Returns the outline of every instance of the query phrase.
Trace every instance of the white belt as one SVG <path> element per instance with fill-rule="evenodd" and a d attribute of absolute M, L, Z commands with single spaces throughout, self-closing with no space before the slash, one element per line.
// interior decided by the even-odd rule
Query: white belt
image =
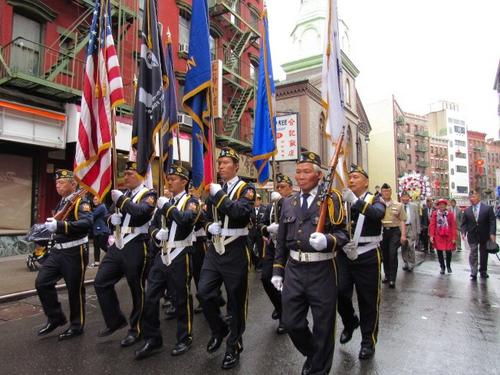
<path fill-rule="evenodd" d="M 304 252 L 291 250 L 290 253 L 290 257 L 295 260 L 299 262 L 315 262 L 329 260 L 334 258 L 334 257 L 333 253 L 318 253 Z"/>
<path fill-rule="evenodd" d="M 122 235 L 129 234 L 135 234 L 148 233 L 148 229 L 147 224 L 146 226 L 136 227 L 132 227 L 122 228 Z"/>
<path fill-rule="evenodd" d="M 248 232 L 248 228 L 238 228 L 234 229 L 228 228 L 222 228 L 221 231 L 220 235 L 225 237 L 234 236 L 243 236 L 248 235 L 249 231 Z"/>
<path fill-rule="evenodd" d="M 177 248 L 183 248 L 185 247 L 192 246 L 193 242 L 192 237 L 188 237 L 190 238 L 184 240 L 178 241 L 168 242 L 167 245 L 170 249 Z"/>
<path fill-rule="evenodd" d="M 360 236 L 358 242 L 359 243 L 374 242 L 378 242 L 382 241 L 383 237 L 382 235 L 377 235 L 379 236 Z"/>
<path fill-rule="evenodd" d="M 379 242 L 375 242 L 371 243 L 365 244 L 361 246 L 358 246 L 357 251 L 358 256 L 376 248 L 379 246 Z"/>
<path fill-rule="evenodd" d="M 88 243 L 88 238 L 86 235 L 86 237 L 76 240 L 63 243 L 56 243 L 54 246 L 54 248 L 59 249 L 67 249 L 69 248 L 78 246 L 83 244 Z"/>
<path fill-rule="evenodd" d="M 198 230 L 193 233 L 196 238 L 201 237 L 206 237 L 206 231 L 202 228 Z"/>

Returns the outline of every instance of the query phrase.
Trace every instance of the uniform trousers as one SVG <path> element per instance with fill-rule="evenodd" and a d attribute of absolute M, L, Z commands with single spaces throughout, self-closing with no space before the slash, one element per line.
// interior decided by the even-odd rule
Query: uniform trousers
<path fill-rule="evenodd" d="M 101 263 L 94 281 L 94 286 L 103 315 L 107 327 L 112 330 L 117 328 L 127 320 L 120 308 L 119 302 L 115 288 L 115 284 L 119 282 L 122 277 L 126 278 L 132 297 L 133 307 L 129 319 L 130 326 L 129 333 L 136 336 L 140 336 L 142 332 L 141 320 L 144 308 L 145 288 L 146 273 L 148 257 L 147 256 L 147 241 L 143 239 L 133 239 L 120 250 L 114 245 L 109 248 L 106 255 Z"/>
<path fill-rule="evenodd" d="M 281 293 L 275 288 L 271 282 L 274 260 L 274 256 L 275 252 L 274 243 L 270 240 L 268 245 L 266 246 L 265 251 L 263 255 L 262 270 L 261 275 L 261 280 L 264 290 L 268 296 L 275 309 L 281 316 L 282 308 Z"/>
<path fill-rule="evenodd" d="M 199 282 L 201 270 L 206 251 L 207 251 L 207 237 L 197 237 L 191 249 L 192 253 L 192 273 L 196 288 L 198 289 Z"/>
<path fill-rule="evenodd" d="M 66 249 L 51 249 L 49 255 L 40 268 L 35 282 L 35 286 L 45 314 L 47 316 L 50 323 L 57 323 L 66 319 L 59 302 L 55 285 L 62 277 L 67 285 L 70 311 L 70 327 L 76 329 L 83 329 L 85 317 L 85 296 L 84 277 L 86 268 L 88 264 L 88 244 L 84 244 L 79 246 Z"/>
<path fill-rule="evenodd" d="M 383 233 L 383 239 L 381 243 L 382 255 L 384 271 L 385 278 L 389 281 L 395 282 L 397 274 L 398 266 L 398 249 L 401 245 L 401 231 L 399 227 L 392 227 L 388 228 L 384 228 Z"/>
<path fill-rule="evenodd" d="M 328 374 L 332 365 L 335 341 L 335 334 L 337 291 L 337 275 L 336 264 L 334 260 L 329 260 L 314 262 L 299 262 L 293 259 L 289 259 L 285 268 L 286 277 L 284 283 L 282 294 L 282 302 L 283 306 L 282 321 L 295 347 L 305 356 L 311 360 L 311 374 Z M 307 319 L 309 309 L 311 309 L 313 324 L 312 333 Z"/>
<path fill-rule="evenodd" d="M 147 281 L 146 300 L 143 318 L 143 333 L 144 339 L 159 342 L 163 341 L 160 328 L 159 311 L 160 300 L 167 285 L 167 280 L 171 278 L 175 292 L 175 296 L 177 324 L 177 342 L 182 342 L 191 337 L 193 320 L 193 304 L 191 292 L 191 259 L 190 248 L 185 248 L 179 255 L 175 257 L 170 265 L 166 266 L 162 261 L 161 256 L 161 252 L 158 253 L 150 270 Z"/>
<path fill-rule="evenodd" d="M 226 246 L 224 255 L 220 255 L 215 251 L 213 244 L 209 243 L 208 250 L 205 257 L 201 272 L 197 296 L 202 306 L 204 314 L 209 324 L 213 336 L 223 336 L 226 326 L 221 314 L 220 305 L 220 286 L 224 283 L 228 298 L 228 311 L 231 315 L 229 326 L 231 332 L 226 342 L 227 350 L 232 351 L 242 348 L 242 337 L 245 327 L 248 308 L 248 274 L 250 263 L 250 253 L 247 246 L 247 236 L 241 236 Z"/>
<path fill-rule="evenodd" d="M 353 289 L 355 285 L 357 297 L 359 307 L 360 321 L 360 326 L 362 337 L 361 346 L 374 347 L 377 341 L 379 318 L 380 292 L 381 287 L 380 272 L 380 266 L 381 262 L 380 249 L 376 248 L 358 256 L 354 261 L 348 259 L 343 251 L 338 252 L 337 259 L 339 274 L 339 286 L 338 309 L 339 314 L 346 329 L 351 329 L 355 324 L 355 313 L 352 301 Z"/>

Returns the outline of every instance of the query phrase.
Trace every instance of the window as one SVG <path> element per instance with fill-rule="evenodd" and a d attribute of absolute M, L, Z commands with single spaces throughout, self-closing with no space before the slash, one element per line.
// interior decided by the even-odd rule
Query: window
<path fill-rule="evenodd" d="M 465 153 L 460 152 L 456 152 L 455 157 L 456 155 L 457 160 L 458 158 L 462 159 L 466 159 L 467 158 L 467 154 Z"/>
<path fill-rule="evenodd" d="M 36 21 L 14 12 L 13 21 L 12 37 L 15 41 L 12 47 L 11 55 L 10 57 L 11 69 L 28 74 L 38 77 L 41 63 L 41 33 L 42 27 L 40 23 Z"/>
<path fill-rule="evenodd" d="M 462 135 L 466 134 L 465 133 L 465 127 L 455 125 L 454 128 L 455 133 Z"/>
<path fill-rule="evenodd" d="M 468 187 L 464 186 L 457 186 L 457 193 L 466 194 L 468 193 Z"/>
<path fill-rule="evenodd" d="M 182 16 L 179 16 L 179 42 L 180 46 L 184 45 L 188 46 L 189 44 L 190 23 L 191 22 Z M 181 51 L 182 47 L 179 47 L 180 49 Z"/>
<path fill-rule="evenodd" d="M 459 165 L 457 165 L 456 168 L 457 173 L 467 173 L 467 166 Z"/>
<path fill-rule="evenodd" d="M 345 103 L 350 106 L 351 104 L 351 94 L 350 83 L 349 79 L 346 79 L 344 85 L 344 91 Z"/>
<path fill-rule="evenodd" d="M 412 159 L 411 154 L 407 154 L 407 161 L 410 165 L 412 163 Z"/>
<path fill-rule="evenodd" d="M 209 36 L 209 42 L 211 57 L 212 61 L 215 61 L 216 59 L 216 42 L 214 38 L 210 35 Z"/>
<path fill-rule="evenodd" d="M 455 168 L 451 168 L 450 174 L 453 175 L 455 174 L 454 169 Z"/>
<path fill-rule="evenodd" d="M 456 146 L 466 147 L 466 142 L 462 140 L 456 140 L 454 141 Z M 453 144 L 450 145 L 453 146 Z"/>
<path fill-rule="evenodd" d="M 407 142 L 406 149 L 409 150 L 411 149 L 411 139 L 408 139 Z"/>
<path fill-rule="evenodd" d="M 453 154 L 450 154 L 450 161 L 454 161 L 454 157 Z"/>

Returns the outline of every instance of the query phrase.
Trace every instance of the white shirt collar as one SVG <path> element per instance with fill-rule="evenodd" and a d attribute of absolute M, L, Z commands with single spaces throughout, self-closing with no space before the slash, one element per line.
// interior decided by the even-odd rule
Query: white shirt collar
<path fill-rule="evenodd" d="M 141 184 L 135 188 L 131 191 L 131 196 L 135 196 L 144 186 L 145 185 Z"/>
<path fill-rule="evenodd" d="M 179 193 L 174 197 L 174 202 L 178 202 L 182 197 L 182 196 L 186 194 L 185 191 L 183 191 Z"/>
<path fill-rule="evenodd" d="M 227 191 L 230 192 L 235 184 L 239 181 L 239 177 L 237 175 L 230 180 L 226 182 L 228 188 Z"/>
<path fill-rule="evenodd" d="M 316 187 L 312 189 L 309 193 L 311 195 L 308 197 L 314 199 L 316 196 L 318 192 L 318 186 L 316 186 Z M 304 193 L 303 193 L 301 189 L 301 198 Z"/>

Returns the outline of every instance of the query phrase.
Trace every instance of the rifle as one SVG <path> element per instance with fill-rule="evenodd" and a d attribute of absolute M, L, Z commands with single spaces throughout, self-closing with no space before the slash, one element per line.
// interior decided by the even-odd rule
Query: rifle
<path fill-rule="evenodd" d="M 342 147 L 346 125 L 344 122 L 336 147 L 335 152 L 331 160 L 328 174 L 324 178 L 320 186 L 319 191 L 318 198 L 321 202 L 320 209 L 320 214 L 317 226 L 315 231 L 318 232 L 323 233 L 327 214 L 328 212 L 328 198 L 331 198 L 330 192 L 332 188 L 335 174 L 341 151 L 342 153 Z"/>
<path fill-rule="evenodd" d="M 53 217 L 54 219 L 58 221 L 65 220 L 73 210 L 77 203 L 78 199 L 82 198 L 87 194 L 87 190 L 81 189 L 76 192 L 72 193 L 69 197 L 66 203 L 63 208 L 56 213 Z"/>

